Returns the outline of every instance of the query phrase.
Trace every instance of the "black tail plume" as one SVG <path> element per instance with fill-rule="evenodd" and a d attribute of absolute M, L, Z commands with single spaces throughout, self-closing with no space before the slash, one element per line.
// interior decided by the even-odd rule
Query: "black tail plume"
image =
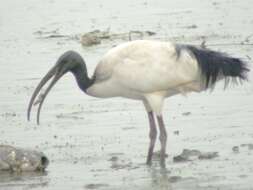
<path fill-rule="evenodd" d="M 235 80 L 231 80 L 233 81 L 238 81 L 235 79 L 243 80 L 247 80 L 247 74 L 249 70 L 248 66 L 247 68 L 247 63 L 242 60 L 238 58 L 231 57 L 227 54 L 207 49 L 195 47 L 196 46 L 186 45 L 177 45 L 177 46 L 176 50 L 179 57 L 182 50 L 186 50 L 192 54 L 196 59 L 198 63 L 202 73 L 206 81 L 206 88 L 214 86 L 214 85 L 219 77 L 221 77 L 227 79 L 231 78 Z"/>

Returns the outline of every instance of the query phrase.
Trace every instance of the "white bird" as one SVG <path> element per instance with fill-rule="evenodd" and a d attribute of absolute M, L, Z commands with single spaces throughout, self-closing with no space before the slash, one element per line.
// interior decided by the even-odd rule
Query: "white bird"
<path fill-rule="evenodd" d="M 146 163 L 150 165 L 152 161 L 153 150 L 157 136 L 156 122 L 155 117 L 157 120 L 160 132 L 159 138 L 161 143 L 160 160 L 161 166 L 165 166 L 166 145 L 167 137 L 166 131 L 162 115 L 162 110 L 165 98 L 178 94 L 184 94 L 190 92 L 201 92 L 209 87 L 213 87 L 216 82 L 221 79 L 237 78 L 241 80 L 247 79 L 246 75 L 249 70 L 245 62 L 240 59 L 231 57 L 226 54 L 210 50 L 189 45 L 174 44 L 170 42 L 166 42 L 143 40 L 126 42 L 111 49 L 103 56 L 98 64 L 92 77 L 88 77 L 86 65 L 84 61 L 80 55 L 73 51 L 69 51 L 63 54 L 58 60 L 55 65 L 40 82 L 34 92 L 31 98 L 28 109 L 28 121 L 30 118 L 30 114 L 33 103 L 41 89 L 50 78 L 54 77 L 45 92 L 40 97 L 37 115 L 37 121 L 38 125 L 41 107 L 45 98 L 52 87 L 63 75 L 69 71 L 75 76 L 79 88 L 87 94 L 91 96 L 102 98 L 121 97 L 139 100 L 142 101 L 148 114 L 150 129 L 149 137 L 150 141 Z"/>

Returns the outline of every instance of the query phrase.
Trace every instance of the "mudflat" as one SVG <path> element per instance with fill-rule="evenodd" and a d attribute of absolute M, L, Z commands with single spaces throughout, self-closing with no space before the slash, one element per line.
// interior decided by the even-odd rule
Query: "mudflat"
<path fill-rule="evenodd" d="M 252 71 L 249 76 L 249 81 L 237 86 L 231 86 L 224 91 L 224 83 L 220 82 L 212 92 L 192 93 L 185 97 L 180 95 L 168 98 L 165 105 L 164 118 L 168 133 L 167 160 L 167 169 L 161 169 L 158 160 L 153 162 L 153 167 L 146 167 L 145 160 L 149 141 L 148 134 L 148 121 L 142 103 L 121 98 L 105 99 L 90 98 L 79 90 L 72 75 L 68 74 L 61 79 L 47 98 L 41 114 L 41 124 L 37 126 L 34 111 L 30 123 L 26 119 L 26 110 L 33 91 L 39 81 L 62 53 L 68 50 L 78 51 L 85 59 L 90 76 L 103 53 L 112 47 L 130 39 L 127 35 L 121 38 L 117 34 L 127 34 L 132 31 L 152 31 L 152 35 L 131 34 L 131 39 L 150 39 L 198 45 L 202 44 L 209 48 L 229 53 L 234 56 L 242 58 L 252 64 L 253 54 L 253 31 L 252 4 L 250 0 L 238 1 L 234 0 L 206 1 L 199 0 L 193 1 L 182 0 L 176 1 L 157 1 L 143 0 L 118 1 L 114 0 L 100 1 L 34 0 L 21 1 L 15 0 L 1 2 L 0 11 L 0 143 L 21 147 L 27 147 L 44 152 L 50 160 L 50 164 L 45 173 L 0 173 L 0 188 L 5 190 L 32 189 L 68 190 L 73 189 L 99 189 L 103 190 L 130 189 L 189 189 L 196 190 L 209 189 L 242 190 L 253 189 L 253 148 L 253 101 Z M 91 46 L 83 46 L 80 41 L 82 35 L 98 30 L 114 34 L 115 38 L 106 37 Z M 177 163 L 174 158 L 182 154 L 184 148 L 190 154 L 197 151 L 197 157 L 193 155 Z M 204 155 L 204 159 L 200 159 L 198 155 Z M 206 153 L 215 153 L 215 157 L 211 155 Z M 160 148 L 157 142 L 156 149 Z"/>

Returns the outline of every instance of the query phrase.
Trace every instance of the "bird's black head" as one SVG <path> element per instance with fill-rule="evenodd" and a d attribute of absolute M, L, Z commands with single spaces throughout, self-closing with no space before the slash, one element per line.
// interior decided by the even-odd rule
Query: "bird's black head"
<path fill-rule="evenodd" d="M 84 91 L 92 84 L 93 80 L 89 79 L 87 73 L 87 69 L 84 61 L 81 56 L 77 53 L 73 51 L 67 51 L 58 59 L 54 67 L 50 69 L 48 73 L 44 76 L 36 88 L 33 94 L 29 103 L 27 114 L 27 119 L 30 120 L 30 115 L 31 109 L 33 104 L 39 104 L 37 115 L 37 122 L 39 125 L 39 119 L 41 107 L 45 99 L 45 98 L 51 89 L 61 77 L 65 74 L 70 71 L 75 77 L 77 81 L 79 87 Z M 51 82 L 48 86 L 44 93 L 40 92 L 42 88 L 51 78 L 53 78 Z M 40 94 L 38 100 L 34 103 L 35 100 L 38 94 Z"/>
<path fill-rule="evenodd" d="M 57 66 L 58 73 L 64 75 L 66 72 L 71 71 L 72 73 L 76 72 L 74 71 L 81 68 L 85 70 L 82 71 L 85 71 L 87 74 L 87 71 L 85 63 L 83 59 L 77 52 L 73 51 L 68 51 L 59 57 L 59 58 L 55 66 L 56 68 Z"/>

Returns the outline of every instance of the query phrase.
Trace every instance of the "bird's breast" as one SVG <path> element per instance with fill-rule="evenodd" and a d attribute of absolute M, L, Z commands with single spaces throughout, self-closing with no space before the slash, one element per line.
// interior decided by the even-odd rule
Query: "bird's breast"
<path fill-rule="evenodd" d="M 95 83 L 90 87 L 86 90 L 86 92 L 88 95 L 100 98 L 123 97 L 133 99 L 142 99 L 143 97 L 143 95 L 139 92 L 125 87 L 118 83 L 118 81 L 111 79 L 106 81 L 100 82 Z"/>

